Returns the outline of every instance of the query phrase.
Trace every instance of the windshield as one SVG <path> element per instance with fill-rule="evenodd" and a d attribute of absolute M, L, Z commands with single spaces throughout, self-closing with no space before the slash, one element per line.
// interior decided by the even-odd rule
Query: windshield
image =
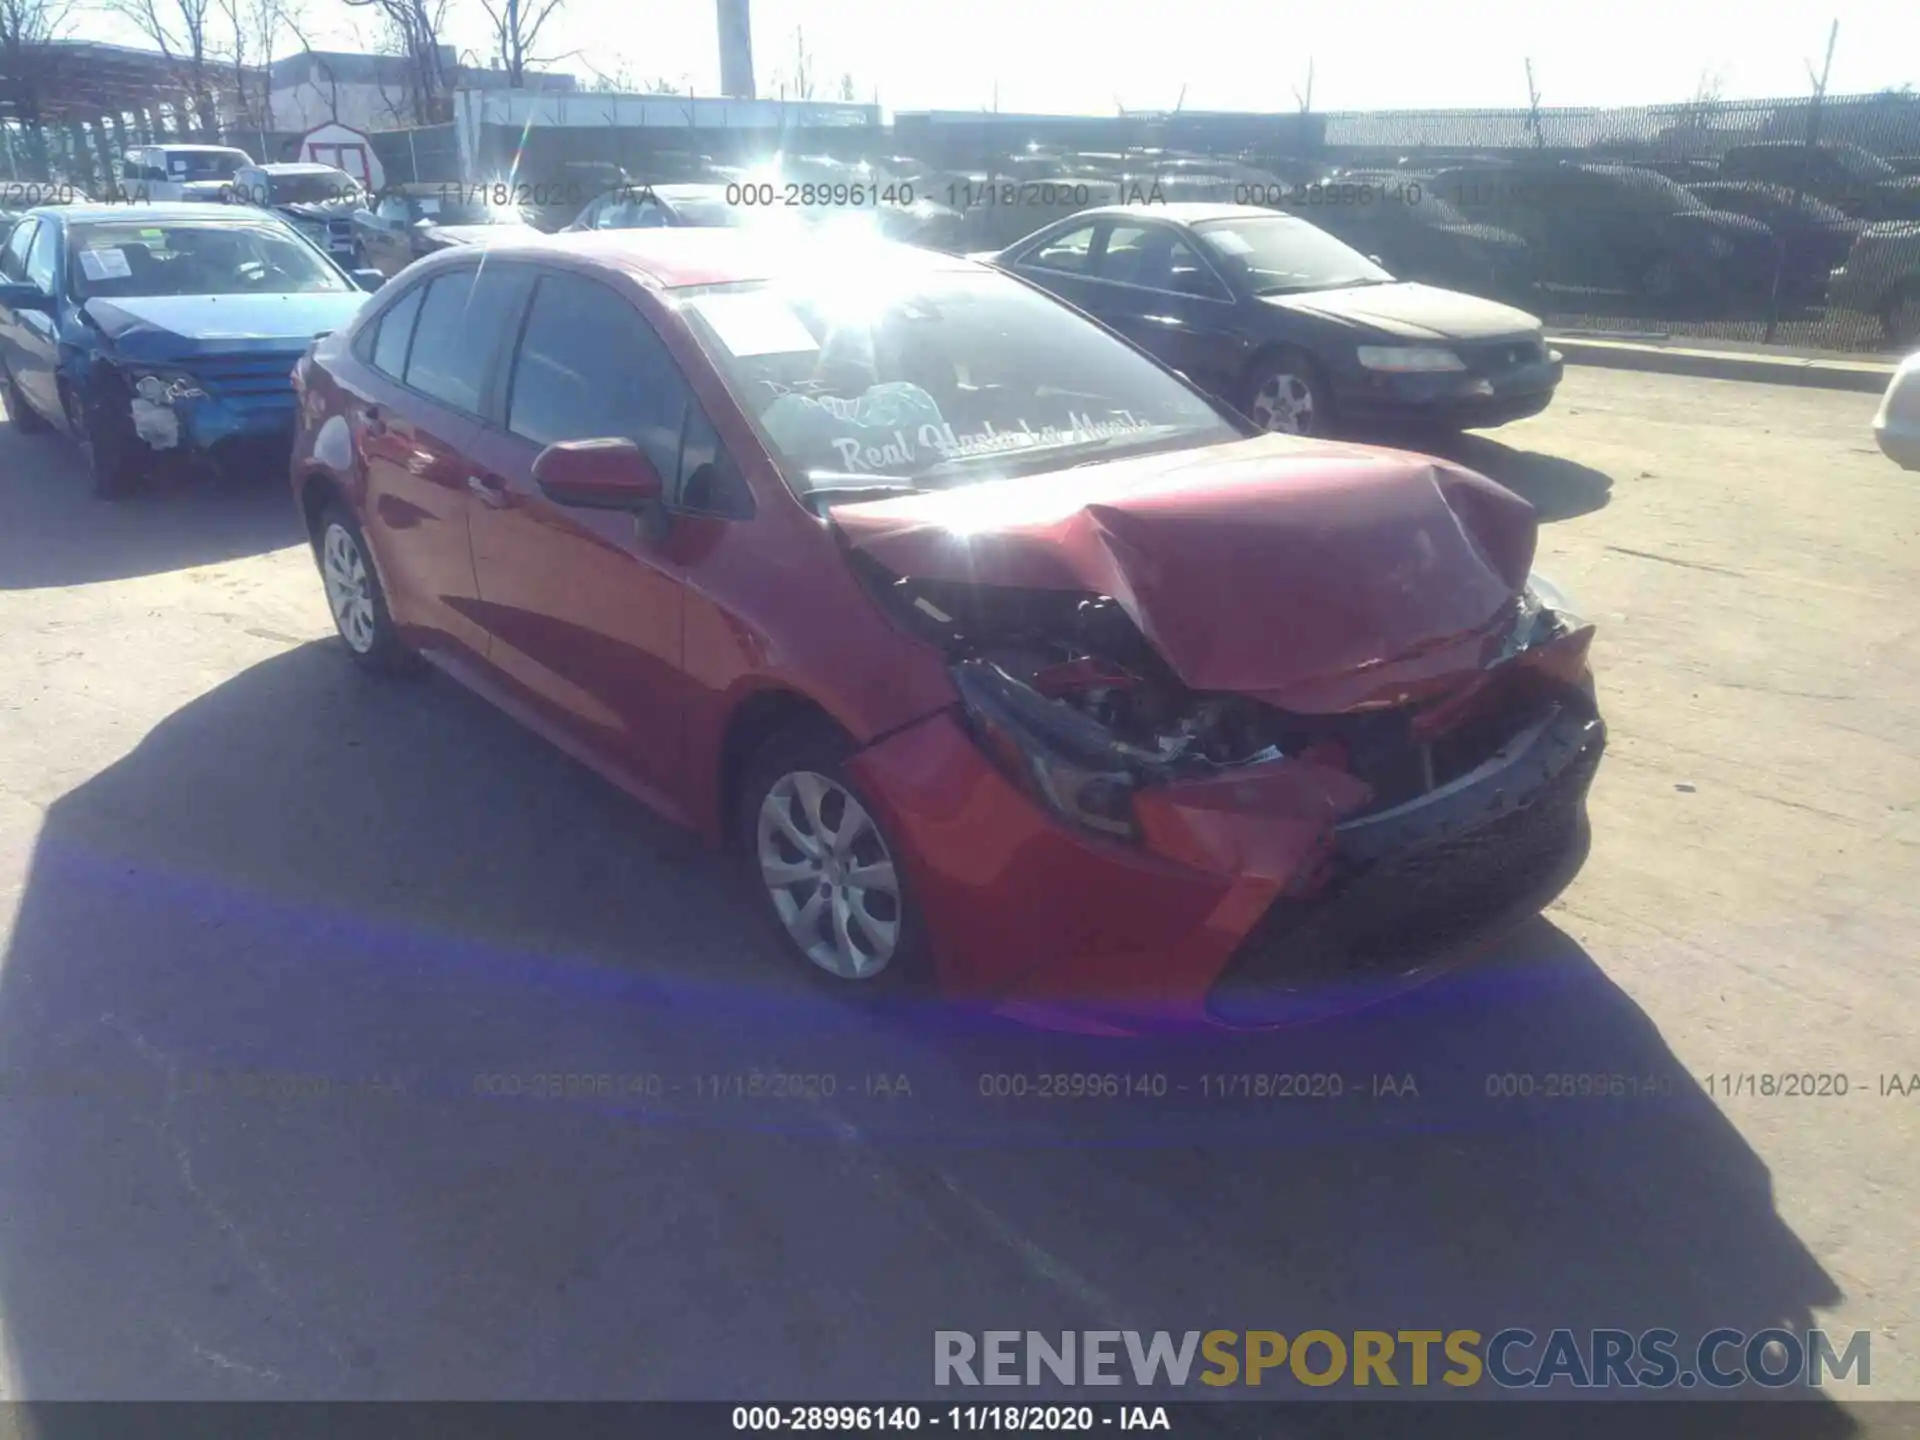
<path fill-rule="evenodd" d="M 1147 359 L 1049 298 L 1002 274 L 911 270 L 892 276 L 882 267 L 840 263 L 831 274 L 819 266 L 787 280 L 683 290 L 683 312 L 796 491 L 945 487 L 1155 449 L 1209 445 L 1237 438 L 1239 432 L 1206 401 Z"/>
<path fill-rule="evenodd" d="M 1591 173 L 1603 176 L 1617 188 L 1623 201 L 1635 211 L 1666 214 L 1701 212 L 1709 207 L 1673 180 L 1650 171 L 1631 168 L 1595 168 Z"/>
<path fill-rule="evenodd" d="M 303 204 L 316 205 L 336 203 L 353 204 L 359 201 L 359 188 L 354 180 L 341 170 L 321 173 L 271 175 L 269 182 L 272 203 L 278 205 Z"/>
<path fill-rule="evenodd" d="M 73 226 L 69 232 L 70 275 L 75 294 L 81 298 L 108 298 L 344 292 L 353 287 L 305 242 L 266 224 L 175 223 L 163 225 L 115 222 Z"/>
<path fill-rule="evenodd" d="M 214 151 L 167 151 L 165 155 L 168 180 L 175 181 L 221 180 L 231 178 L 238 169 L 252 163 L 249 156 L 238 150 Z"/>
<path fill-rule="evenodd" d="M 720 198 L 671 198 L 668 203 L 685 224 L 698 227 L 735 226 L 744 223 L 740 207 L 729 206 Z"/>
<path fill-rule="evenodd" d="M 1390 282 L 1393 275 L 1360 253 L 1306 221 L 1282 216 L 1252 216 L 1201 222 L 1192 229 L 1227 271 L 1259 294 L 1284 294 Z"/>

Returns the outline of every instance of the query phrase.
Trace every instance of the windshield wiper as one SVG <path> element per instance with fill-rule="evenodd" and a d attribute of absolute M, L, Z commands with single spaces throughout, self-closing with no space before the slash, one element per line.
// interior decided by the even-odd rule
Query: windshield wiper
<path fill-rule="evenodd" d="M 810 484 L 801 497 L 809 502 L 818 499 L 853 499 L 922 493 L 922 487 L 902 480 L 872 479 L 851 476 L 843 478 L 834 475 L 832 484 Z"/>

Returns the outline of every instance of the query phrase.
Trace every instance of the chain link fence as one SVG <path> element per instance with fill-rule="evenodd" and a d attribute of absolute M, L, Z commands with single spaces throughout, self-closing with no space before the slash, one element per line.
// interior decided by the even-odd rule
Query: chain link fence
<path fill-rule="evenodd" d="M 373 136 L 389 183 L 514 180 L 552 198 L 548 219 L 587 203 L 609 183 L 723 179 L 774 155 L 807 158 L 816 174 L 862 166 L 948 213 L 940 242 L 966 251 L 999 248 L 1085 203 L 1162 204 L 1194 199 L 1266 205 L 1320 225 L 1405 277 L 1521 303 L 1564 332 L 1703 338 L 1852 353 L 1920 347 L 1920 96 L 1904 90 L 1876 95 L 1611 108 L 1069 117 L 943 112 L 900 113 L 890 123 L 773 128 L 655 124 L 479 125 L 464 151 L 451 124 Z M 12 126 L 0 151 L 4 174 L 87 184 L 110 164 L 107 127 L 65 125 L 31 137 Z M 296 136 L 235 130 L 226 139 L 262 158 L 288 154 Z"/>

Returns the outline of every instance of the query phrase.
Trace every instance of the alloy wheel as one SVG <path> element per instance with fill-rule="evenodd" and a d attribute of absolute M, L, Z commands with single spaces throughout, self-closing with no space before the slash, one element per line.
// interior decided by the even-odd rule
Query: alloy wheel
<path fill-rule="evenodd" d="M 1310 381 L 1302 376 L 1285 371 L 1270 374 L 1255 394 L 1252 403 L 1252 418 L 1268 432 L 1306 435 L 1314 432 L 1316 417 L 1315 397 Z"/>
<path fill-rule="evenodd" d="M 756 841 L 759 871 L 777 915 L 792 940 L 815 965 L 840 979 L 864 981 L 879 976 L 893 958 L 899 941 L 902 913 L 900 890 L 892 855 L 871 816 L 846 786 L 812 770 L 798 770 L 783 775 L 767 791 L 758 813 Z"/>
<path fill-rule="evenodd" d="M 371 652 L 377 637 L 377 621 L 368 569 L 356 538 L 342 525 L 336 522 L 328 526 L 322 541 L 322 572 L 329 603 L 340 635 L 355 654 L 366 655 Z"/>

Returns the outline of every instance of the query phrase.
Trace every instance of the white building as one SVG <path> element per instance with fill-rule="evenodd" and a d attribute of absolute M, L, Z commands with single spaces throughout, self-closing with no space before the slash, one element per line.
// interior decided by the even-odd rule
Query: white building
<path fill-rule="evenodd" d="M 276 61 L 269 69 L 271 108 L 275 129 L 303 131 L 334 122 L 364 131 L 407 128 L 419 123 L 413 66 L 405 56 L 305 51 Z M 507 89 L 506 72 L 459 65 L 451 46 L 442 46 L 441 69 L 449 90 L 491 91 Z M 523 89 L 540 94 L 567 94 L 576 90 L 575 76 L 527 72 Z"/>

